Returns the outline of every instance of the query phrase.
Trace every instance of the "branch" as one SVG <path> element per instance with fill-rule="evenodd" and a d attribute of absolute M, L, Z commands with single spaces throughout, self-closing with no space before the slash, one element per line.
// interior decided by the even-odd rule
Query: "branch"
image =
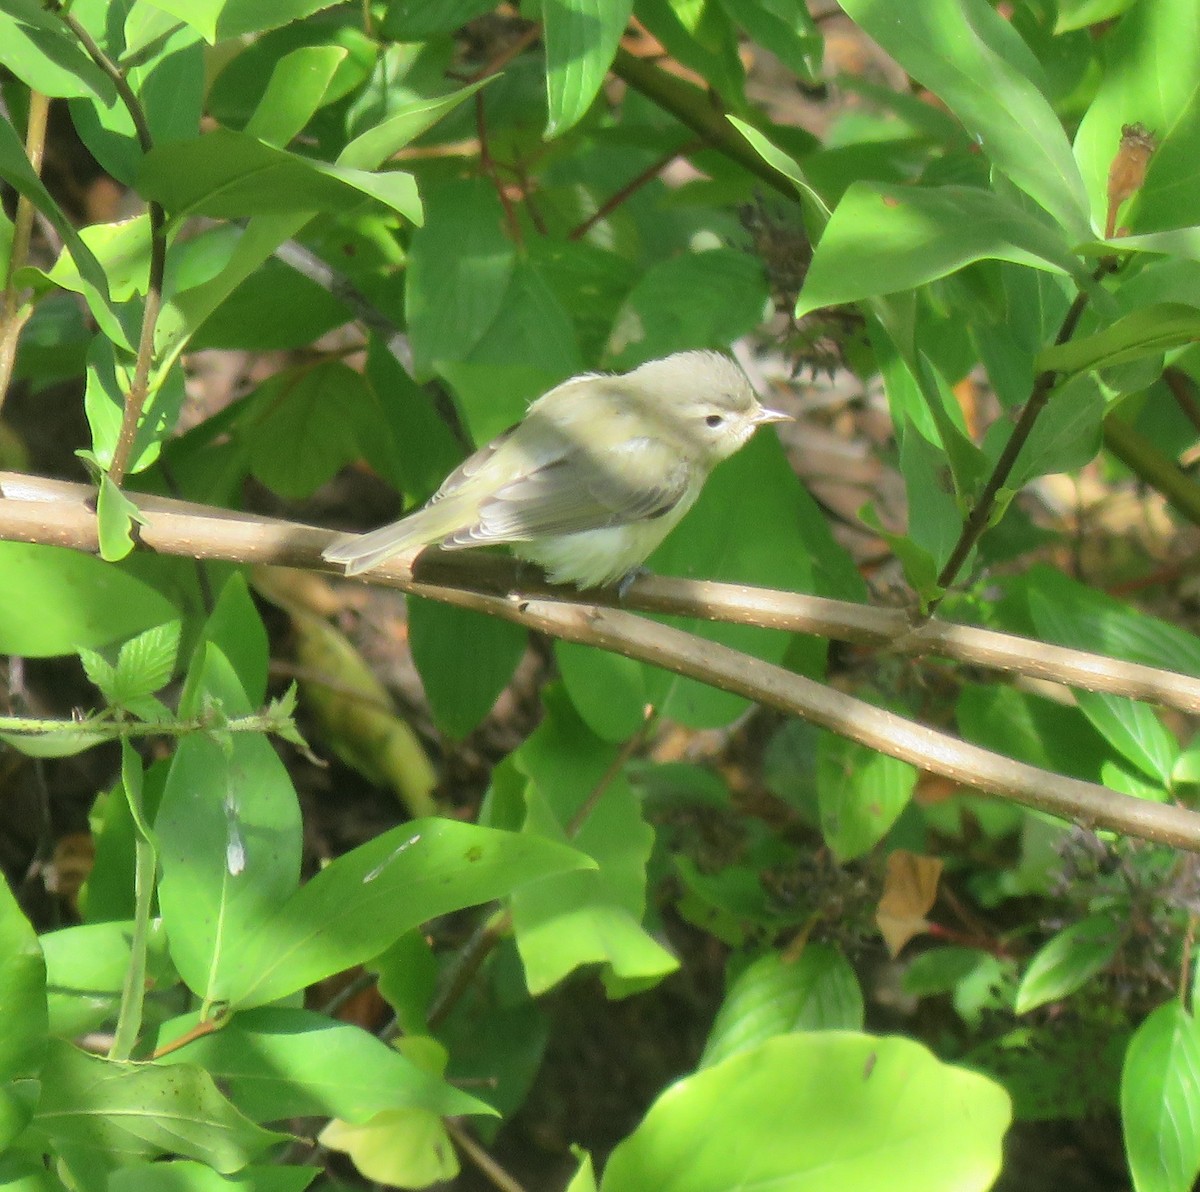
<path fill-rule="evenodd" d="M 565 601 L 563 591 L 516 582 L 517 567 L 498 558 L 412 553 L 401 554 L 371 573 L 371 581 L 488 614 L 568 640 L 596 646 L 704 681 L 794 715 L 928 771 L 1092 828 L 1105 828 L 1200 852 L 1200 815 L 1180 807 L 1150 802 L 1014 761 L 870 705 L 791 672 L 675 628 L 651 622 L 626 610 L 603 608 L 592 599 Z M 140 534 L 143 545 L 165 554 L 336 571 L 319 556 L 334 535 L 312 527 L 224 512 L 153 497 L 142 502 L 149 521 Z M 96 521 L 86 502 L 88 488 L 0 474 L 0 538 L 97 550 Z M 661 594 L 677 592 L 676 606 L 696 589 L 685 581 L 656 580 L 635 582 L 625 600 L 629 606 L 644 599 L 647 585 Z M 700 585 L 701 590 L 774 605 L 792 598 L 731 585 Z M 456 586 L 448 586 L 446 575 L 454 574 Z M 1174 676 L 1186 689 L 1189 680 Z"/>
<path fill-rule="evenodd" d="M 606 607 L 749 625 L 827 638 L 910 657 L 931 654 L 999 671 L 1174 707 L 1190 714 L 1200 714 L 1200 678 L 1000 632 L 934 620 L 913 627 L 905 612 L 808 595 L 718 582 L 645 575 L 635 580 L 621 597 L 609 589 L 588 592 L 588 602 Z M 324 544 L 324 530 L 138 493 L 140 509 L 172 519 L 146 528 L 141 540 L 162 552 L 246 563 L 282 563 L 303 567 L 314 566 L 307 549 L 289 560 L 275 557 L 283 542 L 296 533 L 305 534 L 318 551 Z M 428 551 L 416 563 L 420 581 L 506 596 L 517 588 L 523 593 L 562 601 L 565 589 L 533 579 L 530 569 L 495 554 L 473 552 L 452 554 Z M 0 471 L 0 538 L 53 544 L 45 503 L 79 503 L 88 500 L 91 491 L 79 484 Z M 169 524 L 188 524 L 192 536 L 185 551 L 161 539 Z M 370 573 L 372 580 L 394 574 L 390 563 Z M 58 544 L 92 549 L 72 540 Z"/>

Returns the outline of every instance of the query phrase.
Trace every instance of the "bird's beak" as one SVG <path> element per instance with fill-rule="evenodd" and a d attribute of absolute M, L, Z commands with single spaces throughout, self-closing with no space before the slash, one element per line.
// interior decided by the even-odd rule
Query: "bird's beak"
<path fill-rule="evenodd" d="M 753 421 L 756 425 L 760 424 L 794 420 L 794 416 L 790 414 L 778 411 L 765 407 L 760 407 L 753 417 Z"/>

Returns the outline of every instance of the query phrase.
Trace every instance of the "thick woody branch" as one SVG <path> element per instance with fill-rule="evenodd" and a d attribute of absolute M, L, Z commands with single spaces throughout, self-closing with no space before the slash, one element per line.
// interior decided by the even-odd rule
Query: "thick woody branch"
<path fill-rule="evenodd" d="M 371 573 L 371 581 L 497 616 L 568 640 L 598 646 L 696 678 L 798 716 L 920 768 L 1093 828 L 1105 828 L 1200 852 L 1200 815 L 1178 807 L 1149 802 L 1009 759 L 890 713 L 770 664 L 680 630 L 643 619 L 625 608 L 603 608 L 593 602 L 566 601 L 554 590 L 517 582 L 515 568 L 504 559 L 428 554 L 418 561 L 410 551 Z M 318 557 L 333 535 L 311 527 L 239 515 L 159 498 L 141 498 L 140 507 L 150 518 L 142 533 L 142 544 L 165 554 L 335 571 Z M 96 550 L 95 519 L 84 487 L 0 474 L 0 538 L 59 545 L 81 550 Z M 796 629 L 786 609 L 796 597 L 727 585 L 701 585 L 662 579 L 638 581 L 627 596 L 627 605 L 673 604 L 670 611 L 682 611 L 691 596 L 696 615 L 713 615 L 718 597 L 729 596 L 729 604 L 759 602 L 776 610 L 756 622 Z M 1143 680 L 1168 673 L 1135 667 Z M 920 631 L 905 634 L 900 644 L 907 650 Z M 1173 675 L 1183 690 L 1196 681 Z"/>

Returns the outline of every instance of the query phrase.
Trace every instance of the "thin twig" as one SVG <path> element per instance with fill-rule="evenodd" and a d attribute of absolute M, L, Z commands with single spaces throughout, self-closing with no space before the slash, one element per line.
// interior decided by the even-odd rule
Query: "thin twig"
<path fill-rule="evenodd" d="M 597 210 L 568 233 L 567 239 L 573 241 L 582 239 L 594 226 L 606 218 L 643 186 L 658 177 L 667 166 L 679 157 L 685 157 L 703 147 L 704 142 L 694 139 L 683 144 L 665 154 L 641 172 L 607 199 Z"/>
<path fill-rule="evenodd" d="M 937 579 L 937 586 L 944 593 L 953 585 L 972 550 L 989 524 L 999 492 L 1006 482 L 1052 393 L 1058 374 L 1051 370 L 1043 370 L 1034 380 L 1030 395 L 988 479 L 971 509 L 953 550 Z M 1071 339 L 1090 300 L 1088 291 L 1080 291 L 1068 309 L 1054 342 L 1057 347 Z M 1097 282 L 1115 267 L 1115 259 L 1105 258 L 1093 273 L 1093 281 Z M 936 595 L 927 605 L 927 615 L 931 615 L 944 597 Z"/>
<path fill-rule="evenodd" d="M 455 1143 L 476 1166 L 485 1177 L 501 1192 L 526 1192 L 523 1186 L 505 1171 L 487 1151 L 478 1144 L 461 1123 L 451 1117 L 443 1120 L 446 1129 Z"/>
<path fill-rule="evenodd" d="M 489 150 L 483 91 L 477 91 L 474 96 L 476 126 L 479 143 L 479 167 L 482 172 L 492 183 L 504 211 L 506 223 L 513 243 L 519 247 L 523 245 L 523 235 L 515 209 Z"/>
<path fill-rule="evenodd" d="M 150 373 L 152 367 L 155 329 L 161 307 L 166 258 L 165 214 L 160 204 L 151 199 L 147 204 L 150 233 L 150 258 L 147 289 L 132 382 L 124 400 L 122 420 L 108 474 L 113 483 L 120 487 L 132 463 L 137 430 L 148 398 Z M 133 123 L 142 154 L 149 154 L 154 144 L 145 111 L 121 68 L 106 55 L 83 25 L 62 5 L 54 9 L 94 62 L 112 81 Z"/>

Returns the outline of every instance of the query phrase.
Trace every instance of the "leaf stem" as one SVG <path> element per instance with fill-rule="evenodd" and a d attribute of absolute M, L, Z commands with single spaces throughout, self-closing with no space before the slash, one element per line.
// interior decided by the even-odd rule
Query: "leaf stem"
<path fill-rule="evenodd" d="M 32 313 L 32 304 L 23 304 L 14 280 L 16 272 L 25 265 L 29 253 L 35 209 L 33 204 L 25 194 L 18 194 L 11 248 L 6 274 L 2 305 L 0 309 L 0 409 L 2 409 L 12 377 L 20 332 Z M 40 174 L 44 153 L 49 107 L 49 96 L 37 91 L 31 91 L 25 143 L 26 155 L 35 174 Z"/>
<path fill-rule="evenodd" d="M 166 258 L 165 212 L 160 204 L 151 199 L 147 204 L 150 232 L 150 259 L 148 281 L 132 383 L 125 395 L 121 425 L 108 474 L 113 483 L 119 487 L 131 466 L 137 431 L 148 397 L 153 354 L 155 329 L 161 308 Z M 133 123 L 140 148 L 144 154 L 151 152 L 153 141 L 145 111 L 121 68 L 107 56 L 78 19 L 61 5 L 56 7 L 56 12 L 95 63 L 112 81 Z"/>

